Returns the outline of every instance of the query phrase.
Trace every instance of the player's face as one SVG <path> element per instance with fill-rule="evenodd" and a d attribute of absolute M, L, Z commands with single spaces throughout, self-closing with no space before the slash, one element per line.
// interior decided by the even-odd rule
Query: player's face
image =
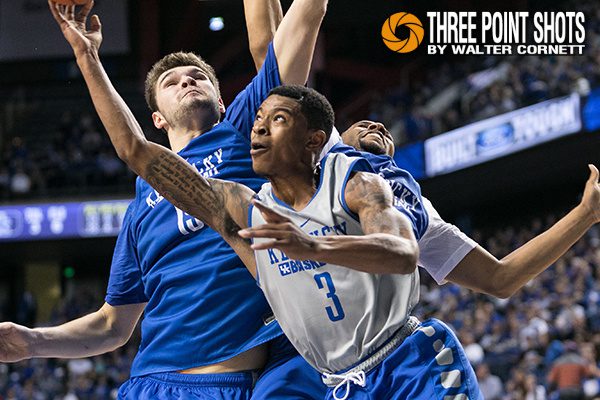
<path fill-rule="evenodd" d="M 265 176 L 281 175 L 294 169 L 306 156 L 305 144 L 310 134 L 305 117 L 301 114 L 300 105 L 293 99 L 277 95 L 270 95 L 262 104 L 257 113 L 251 135 L 251 155 L 253 163 L 253 168 L 256 173 Z"/>
<path fill-rule="evenodd" d="M 375 122 L 367 120 L 362 120 L 352 125 L 349 129 L 342 133 L 342 139 L 344 143 L 353 147 L 358 150 L 367 152 L 378 155 L 386 154 L 392 157 L 395 149 L 392 136 L 382 123 Z"/>
<path fill-rule="evenodd" d="M 159 114 L 172 126 L 182 123 L 188 118 L 203 118 L 215 122 L 219 119 L 220 112 L 224 110 L 215 88 L 205 72 L 196 66 L 181 66 L 169 70 L 161 74 L 156 84 L 156 100 Z"/>

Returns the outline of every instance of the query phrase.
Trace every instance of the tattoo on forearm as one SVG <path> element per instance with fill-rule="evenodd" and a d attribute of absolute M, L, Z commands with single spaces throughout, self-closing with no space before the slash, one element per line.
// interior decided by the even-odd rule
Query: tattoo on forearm
<path fill-rule="evenodd" d="M 193 216 L 200 219 L 221 235 L 234 249 L 251 272 L 255 269 L 254 253 L 250 247 L 250 241 L 242 238 L 237 234 L 240 228 L 228 210 L 247 210 L 252 191 L 238 183 L 202 177 L 195 169 L 176 154 L 164 148 L 151 148 L 146 166 L 140 175 L 145 180 L 167 200 L 176 207 Z"/>
<path fill-rule="evenodd" d="M 221 234 L 225 236 L 237 236 L 237 232 L 240 228 L 226 210 L 226 202 L 228 195 L 228 189 L 234 192 L 239 191 L 235 185 L 226 188 L 223 181 L 209 180 L 203 177 L 188 164 L 172 152 L 162 152 L 149 162 L 144 179 L 173 205 L 195 217 L 201 219 Z"/>

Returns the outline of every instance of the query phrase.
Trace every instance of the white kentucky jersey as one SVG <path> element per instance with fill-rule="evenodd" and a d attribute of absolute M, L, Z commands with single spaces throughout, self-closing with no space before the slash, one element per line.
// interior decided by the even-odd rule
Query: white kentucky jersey
<path fill-rule="evenodd" d="M 382 347 L 404 324 L 418 300 L 419 292 L 418 273 L 406 274 L 371 274 L 336 265 L 310 260 L 293 260 L 277 249 L 256 251 L 258 282 L 284 332 L 302 356 L 314 367 L 321 372 L 336 373 L 342 372 L 354 366 Z M 345 187 L 352 172 L 370 170 L 364 159 L 337 154 L 329 154 L 321 163 L 321 177 L 318 189 L 308 205 L 301 211 L 293 210 L 274 195 L 270 183 L 264 184 L 258 196 L 263 202 L 291 220 L 306 233 L 313 236 L 352 235 L 364 235 L 357 217 L 349 210 L 345 201 Z M 259 210 L 253 206 L 250 211 L 250 222 L 253 227 L 266 223 Z M 264 239 L 254 239 L 258 244 Z"/>

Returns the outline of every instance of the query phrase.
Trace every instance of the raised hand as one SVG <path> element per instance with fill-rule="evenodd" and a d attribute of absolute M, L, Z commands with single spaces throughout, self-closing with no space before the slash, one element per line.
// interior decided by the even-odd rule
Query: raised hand
<path fill-rule="evenodd" d="M 260 243 L 255 243 L 250 246 L 254 250 L 262 250 L 275 248 L 285 252 L 287 256 L 294 259 L 303 260 L 311 259 L 320 249 L 320 245 L 317 239 L 305 233 L 288 218 L 278 213 L 274 210 L 258 200 L 253 199 L 252 204 L 259 209 L 263 217 L 267 223 L 259 226 L 244 229 L 239 231 L 239 235 L 245 239 L 262 238 L 269 238 L 273 240 Z"/>
<path fill-rule="evenodd" d="M 594 223 L 600 222 L 600 186 L 598 181 L 599 177 L 599 172 L 597 168 L 593 164 L 589 164 L 588 166 L 590 170 L 590 175 L 586 183 L 582 199 L 581 204 L 586 210 L 586 211 L 590 213 Z"/>
<path fill-rule="evenodd" d="M 31 330 L 23 326 L 8 322 L 0 323 L 0 362 L 17 362 L 31 357 L 28 339 L 31 336 L 27 333 Z"/>
<path fill-rule="evenodd" d="M 76 6 L 66 6 L 55 3 L 51 0 L 47 0 L 51 12 L 54 18 L 59 25 L 64 36 L 73 49 L 76 56 L 91 50 L 97 52 L 101 45 L 102 40 L 101 25 L 100 18 L 96 15 L 92 15 L 90 22 L 90 30 L 87 29 L 87 18 L 94 4 L 93 0 L 88 1 L 76 14 Z"/>

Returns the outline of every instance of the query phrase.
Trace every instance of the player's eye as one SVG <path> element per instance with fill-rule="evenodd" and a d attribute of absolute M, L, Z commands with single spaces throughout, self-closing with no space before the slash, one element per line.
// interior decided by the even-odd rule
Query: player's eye
<path fill-rule="evenodd" d="M 277 114 L 273 119 L 274 121 L 281 122 L 285 122 L 286 120 L 285 116 L 281 114 Z"/>

